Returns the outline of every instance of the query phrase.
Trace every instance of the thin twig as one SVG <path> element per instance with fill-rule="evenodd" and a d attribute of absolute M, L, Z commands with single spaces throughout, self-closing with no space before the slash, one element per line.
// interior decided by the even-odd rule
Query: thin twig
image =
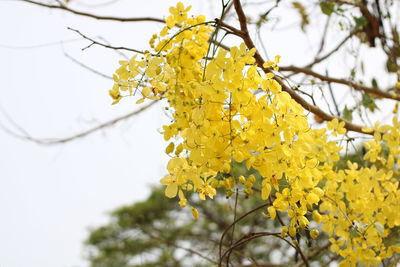
<path fill-rule="evenodd" d="M 341 84 L 354 88 L 355 90 L 362 91 L 384 98 L 400 101 L 400 96 L 386 92 L 389 90 L 384 90 L 370 87 L 350 81 L 345 79 L 335 78 L 323 75 L 306 68 L 302 68 L 294 66 L 288 66 L 286 67 L 279 67 L 280 72 L 281 71 L 290 71 L 299 73 L 303 73 L 314 77 L 319 79 L 323 81 L 334 83 Z"/>
<path fill-rule="evenodd" d="M 234 221 L 236 221 L 237 213 L 238 198 L 239 194 L 238 188 L 236 188 L 235 202 L 234 207 Z M 235 228 L 236 224 L 235 223 L 232 227 L 232 231 L 231 236 L 230 246 L 232 246 L 234 240 L 234 236 Z M 229 263 L 230 257 L 231 254 L 229 253 L 227 257 L 227 267 L 229 267 Z"/>
<path fill-rule="evenodd" d="M 332 100 L 333 103 L 335 107 L 337 114 L 337 116 L 341 116 L 338 104 L 334 95 L 333 90 L 331 84 L 332 83 L 328 83 L 328 87 Z M 326 72 L 326 76 L 329 76 L 328 71 L 327 69 Z"/>
<path fill-rule="evenodd" d="M 223 240 L 225 236 L 231 227 L 232 227 L 241 220 L 249 215 L 254 212 L 260 209 L 269 205 L 271 205 L 271 203 L 265 203 L 247 212 L 239 217 L 226 228 L 221 236 L 219 244 L 219 253 L 220 259 L 221 261 L 222 253 L 222 246 Z"/>
<path fill-rule="evenodd" d="M 27 134 L 25 130 L 19 130 L 24 133 L 24 135 L 16 133 L 4 126 L 4 125 L 0 124 L 0 128 L 1 128 L 6 132 L 11 135 L 17 138 L 34 142 L 41 145 L 56 145 L 66 143 L 77 139 L 82 138 L 91 134 L 105 128 L 110 127 L 119 122 L 127 119 L 139 114 L 147 109 L 153 105 L 157 103 L 157 101 L 153 101 L 139 109 L 124 115 L 111 120 L 101 124 L 88 130 L 82 132 L 68 137 L 62 138 L 50 138 L 42 139 L 33 137 Z"/>
<path fill-rule="evenodd" d="M 64 56 L 66 57 L 76 64 L 87 70 L 104 78 L 112 80 L 114 79 L 112 77 L 98 71 L 94 69 L 79 61 L 65 52 L 64 51 Z"/>
<path fill-rule="evenodd" d="M 256 233 L 250 233 L 245 235 L 227 249 L 223 254 L 221 260 L 220 258 L 219 266 L 222 266 L 222 260 L 226 255 L 228 259 L 229 257 L 229 256 L 236 248 L 241 246 L 245 244 L 254 239 L 265 236 L 274 236 L 279 238 L 283 240 L 296 249 L 296 247 L 287 240 L 283 238 L 282 238 L 280 233 L 264 232 L 258 232 Z M 228 263 L 227 266 L 228 267 Z"/>
<path fill-rule="evenodd" d="M 141 230 L 151 238 L 165 243 L 166 244 L 174 247 L 180 249 L 184 250 L 192 254 L 194 254 L 204 259 L 213 264 L 218 264 L 217 262 L 193 249 L 181 246 L 166 239 L 158 237 L 154 235 L 149 231 L 147 231 L 141 227 L 140 228 Z"/>
<path fill-rule="evenodd" d="M 321 62 L 329 57 L 336 52 L 351 38 L 357 33 L 360 31 L 353 31 L 348 35 L 335 47 L 329 52 L 323 56 L 321 57 L 316 57 L 314 61 L 305 66 L 304 68 L 310 68 L 316 64 Z"/>
<path fill-rule="evenodd" d="M 323 251 L 327 249 L 331 244 L 332 243 L 328 243 L 315 250 L 311 253 L 308 255 L 307 256 L 307 260 L 311 260 L 312 259 L 322 252 Z M 294 267 L 300 267 L 304 265 L 304 264 L 305 263 L 301 262 L 299 263 Z"/>
<path fill-rule="evenodd" d="M 121 17 L 105 16 L 101 16 L 90 13 L 78 11 L 70 8 L 64 5 L 55 5 L 29 0 L 17 0 L 15 1 L 19 1 L 49 8 L 54 9 L 58 9 L 72 13 L 76 15 L 93 18 L 99 20 L 107 20 L 125 22 L 138 22 L 149 21 L 161 23 L 165 23 L 165 20 L 159 18 L 149 17 L 130 17 L 132 18 L 127 17 L 125 18 Z"/>
<path fill-rule="evenodd" d="M 327 34 L 329 27 L 330 20 L 331 16 L 328 16 L 326 21 L 324 29 L 320 43 L 319 49 L 318 50 L 315 56 L 315 58 L 318 58 L 319 54 L 323 51 L 325 44 L 325 42 Z"/>
<path fill-rule="evenodd" d="M 82 39 L 80 38 L 73 38 L 75 39 L 70 39 L 52 42 L 42 43 L 43 44 L 29 45 L 22 46 L 20 45 L 14 45 L 0 44 L 1 49 L 2 48 L 18 50 L 34 49 L 39 48 L 43 48 L 52 46 L 61 45 L 67 43 L 80 41 Z"/>
<path fill-rule="evenodd" d="M 93 45 L 98 45 L 107 48 L 115 50 L 123 50 L 144 54 L 144 52 L 136 49 L 119 46 L 120 47 L 112 46 L 107 44 L 101 43 L 85 35 L 78 30 L 68 27 L 66 28 L 77 33 L 82 37 L 87 40 L 88 40 L 92 43 L 81 50 L 84 50 L 92 46 Z"/>

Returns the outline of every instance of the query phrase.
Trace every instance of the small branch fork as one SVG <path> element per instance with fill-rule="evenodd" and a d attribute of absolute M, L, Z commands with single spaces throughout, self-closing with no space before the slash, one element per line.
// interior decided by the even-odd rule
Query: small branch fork
<path fill-rule="evenodd" d="M 322 249 L 313 253 L 306 257 L 299 246 L 299 245 L 293 243 L 281 236 L 281 233 L 265 232 L 252 232 L 247 234 L 243 236 L 235 242 L 230 244 L 228 248 L 223 253 L 222 247 L 224 238 L 231 228 L 234 228 L 237 223 L 246 217 L 255 212 L 261 209 L 271 205 L 271 203 L 269 202 L 260 205 L 256 207 L 237 218 L 226 228 L 221 236 L 219 244 L 219 259 L 218 266 L 222 267 L 222 263 L 225 257 L 227 258 L 227 267 L 229 266 L 229 262 L 230 254 L 237 248 L 247 243 L 252 240 L 260 237 L 269 236 L 273 236 L 279 238 L 287 243 L 297 251 L 300 255 L 302 259 L 303 263 L 306 267 L 310 267 L 309 266 L 308 260 L 314 257 L 324 249 Z M 279 219 L 282 225 L 284 223 Z M 298 265 L 301 266 L 301 264 Z"/>
<path fill-rule="evenodd" d="M 146 230 L 138 225 L 138 226 L 141 230 L 143 232 L 149 236 L 151 238 L 155 240 L 163 242 L 168 245 L 171 246 L 175 247 L 175 248 L 184 250 L 191 254 L 196 255 L 200 257 L 214 265 L 218 264 L 217 263 L 217 262 L 206 256 L 202 254 L 197 251 L 190 248 L 184 247 L 168 240 L 164 238 L 158 237 L 153 234 L 149 231 Z"/>
<path fill-rule="evenodd" d="M 284 66 L 279 68 L 280 71 L 290 71 L 298 73 L 303 73 L 314 77 L 327 82 L 341 84 L 346 85 L 354 89 L 359 91 L 363 91 L 379 97 L 395 100 L 400 101 L 400 96 L 398 95 L 392 94 L 387 92 L 380 89 L 370 87 L 350 81 L 349 81 L 345 79 L 335 78 L 323 75 L 315 72 L 310 69 L 306 68 L 302 68 L 293 66 L 288 66 L 286 67 Z"/>
<path fill-rule="evenodd" d="M 85 50 L 89 48 L 94 45 L 98 45 L 103 47 L 115 50 L 124 50 L 137 53 L 144 54 L 144 52 L 136 49 L 126 47 L 118 46 L 113 46 L 99 42 L 89 37 L 82 33 L 78 30 L 68 27 L 67 28 L 67 29 L 75 32 L 81 36 L 83 38 L 91 42 L 92 43 L 81 49 L 84 50 Z"/>

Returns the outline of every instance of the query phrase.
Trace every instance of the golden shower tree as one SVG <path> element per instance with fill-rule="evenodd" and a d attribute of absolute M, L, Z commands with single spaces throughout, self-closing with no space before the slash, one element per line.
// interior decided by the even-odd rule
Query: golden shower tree
<path fill-rule="evenodd" d="M 123 60 L 113 76 L 114 85 L 109 92 L 114 104 L 136 98 L 136 103 L 163 101 L 171 123 L 162 126 L 164 139 L 169 142 L 165 151 L 171 158 L 167 166 L 168 174 L 160 180 L 165 187 L 165 198 L 176 198 L 180 206 L 190 210 L 195 219 L 204 216 L 197 208 L 199 201 L 213 202 L 220 194 L 234 200 L 233 218 L 222 233 L 212 264 L 220 266 L 230 266 L 233 254 L 255 240 L 262 238 L 276 239 L 295 249 L 296 256 L 292 264 L 310 266 L 315 252 L 303 241 L 312 239 L 329 241 L 324 247 L 336 254 L 341 266 L 395 266 L 399 260 L 400 194 L 399 186 L 400 144 L 400 123 L 398 119 L 400 46 L 398 33 L 399 19 L 395 11 L 399 9 L 398 2 L 381 0 L 371 1 L 364 0 L 276 1 L 258 1 L 256 5 L 269 4 L 261 14 L 246 14 L 245 7 L 254 4 L 239 0 L 221 0 L 221 16 L 209 20 L 204 15 L 189 14 L 191 7 L 180 2 L 170 8 L 166 19 L 103 17 L 77 11 L 58 1 L 54 5 L 25 0 L 22 1 L 105 20 L 135 21 L 146 20 L 166 23 L 161 32 L 153 34 L 147 51 L 138 51 L 128 60 Z M 266 59 L 262 54 L 263 46 L 254 40 L 253 30 L 259 32 L 272 21 L 271 15 L 285 3 L 298 12 L 301 30 L 306 33 L 311 21 L 310 8 L 315 7 L 326 20 L 321 35 L 319 49 L 313 60 L 301 67 L 280 65 L 281 54 Z M 386 62 L 385 71 L 390 82 L 386 89 L 378 85 L 384 77 L 375 77 L 369 83 L 363 75 L 364 62 L 350 67 L 348 78 L 337 78 L 320 72 L 324 63 L 351 42 L 367 49 L 379 48 Z M 253 214 L 279 225 L 279 231 L 249 231 L 239 236 L 235 234 L 235 226 Z M 328 30 L 335 22 L 346 34 L 334 47 L 326 48 Z M 338 103 L 334 95 L 337 88 L 345 88 L 352 93 L 353 105 Z M 387 122 L 378 121 L 368 124 L 368 115 L 389 113 L 383 106 L 390 106 L 391 119 Z M 261 203 L 240 215 L 236 210 L 249 199 L 258 199 Z M 88 38 L 77 31 L 95 44 L 113 48 Z M 241 172 L 233 171 L 238 166 L 243 167 Z M 321 96 L 317 99 L 314 93 L 319 90 Z M 269 266 L 255 263 L 250 266 Z M 319 239 L 320 233 L 328 237 Z M 223 241 L 229 236 L 230 242 Z"/>

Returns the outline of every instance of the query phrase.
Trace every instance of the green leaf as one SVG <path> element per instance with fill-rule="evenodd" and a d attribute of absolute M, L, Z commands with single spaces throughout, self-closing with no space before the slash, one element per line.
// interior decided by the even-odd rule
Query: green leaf
<path fill-rule="evenodd" d="M 345 106 L 345 107 L 343 111 L 343 115 L 344 119 L 349 120 L 347 121 L 352 121 L 353 117 L 352 114 L 353 110 L 352 109 L 348 109 L 346 105 Z"/>
<path fill-rule="evenodd" d="M 378 108 L 376 104 L 375 103 L 374 99 L 370 94 L 366 93 L 362 95 L 362 100 L 361 104 L 366 108 L 373 112 Z"/>
<path fill-rule="evenodd" d="M 354 22 L 355 20 L 355 25 L 356 29 L 359 29 L 366 25 L 367 21 L 367 19 L 365 17 L 361 16 L 362 17 L 357 17 L 353 16 Z"/>
<path fill-rule="evenodd" d="M 325 15 L 329 16 L 333 13 L 335 6 L 336 5 L 332 2 L 320 2 L 320 6 L 322 13 L 326 14 Z"/>
<path fill-rule="evenodd" d="M 392 72 L 392 73 L 397 71 L 397 64 L 393 61 L 391 57 L 388 57 L 388 58 L 386 62 L 386 67 L 388 72 Z"/>
<path fill-rule="evenodd" d="M 371 83 L 374 88 L 378 88 L 378 84 L 376 79 L 374 78 L 372 78 Z"/>

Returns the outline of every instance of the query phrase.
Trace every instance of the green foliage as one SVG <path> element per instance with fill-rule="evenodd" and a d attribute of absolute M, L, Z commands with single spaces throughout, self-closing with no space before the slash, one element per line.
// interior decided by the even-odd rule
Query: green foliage
<path fill-rule="evenodd" d="M 357 29 L 361 29 L 363 27 L 367 24 L 367 20 L 366 18 L 362 16 L 358 17 L 353 16 L 353 17 L 355 24 L 355 28 Z"/>
<path fill-rule="evenodd" d="M 327 1 L 323 1 L 319 3 L 320 7 L 320 8 L 322 12 L 323 13 L 328 16 L 330 16 L 333 12 L 335 8 L 335 4 L 333 2 Z"/>
<path fill-rule="evenodd" d="M 378 108 L 375 102 L 373 97 L 369 94 L 368 93 L 364 93 L 362 96 L 362 102 L 361 102 L 364 107 L 368 109 L 372 112 L 376 111 L 374 110 Z"/>
<path fill-rule="evenodd" d="M 301 27 L 302 31 L 305 31 L 305 26 L 309 25 L 310 24 L 309 20 L 309 16 L 306 9 L 303 4 L 297 1 L 293 1 L 295 2 L 292 2 L 292 6 L 296 9 L 299 14 L 301 18 Z"/>
<path fill-rule="evenodd" d="M 343 116 L 346 120 L 351 121 L 353 120 L 352 109 L 348 109 L 346 104 L 345 107 L 343 111 Z"/>
<path fill-rule="evenodd" d="M 235 195 L 229 200 L 222 198 L 217 198 L 215 202 L 200 201 L 197 197 L 191 200 L 202 215 L 198 220 L 194 220 L 188 210 L 182 211 L 175 201 L 165 198 L 163 190 L 159 188 L 153 188 L 151 194 L 146 200 L 116 209 L 111 214 L 111 219 L 108 224 L 92 230 L 86 242 L 87 248 L 87 257 L 92 267 L 132 267 L 141 266 L 145 267 L 166 266 L 213 266 L 211 262 L 198 255 L 202 255 L 216 262 L 218 258 L 218 246 L 222 233 L 234 220 L 234 211 Z M 234 266 L 252 261 L 263 262 L 270 262 L 278 259 L 273 259 L 273 252 L 281 251 L 282 255 L 282 262 L 294 262 L 295 258 L 294 251 L 282 240 L 272 237 L 257 238 L 237 248 L 231 255 L 231 262 Z M 266 210 L 262 209 L 246 217 L 235 225 L 234 235 L 236 240 L 252 232 L 272 231 L 279 232 L 280 226 L 277 221 L 273 221 L 258 215 Z M 260 199 L 253 197 L 245 199 L 239 195 L 240 205 L 236 207 L 237 217 L 262 203 Z M 222 244 L 224 248 L 229 247 L 233 233 L 229 231 Z M 314 241 L 309 240 L 299 241 L 302 246 L 314 245 Z M 324 262 L 328 257 L 322 257 L 319 261 Z M 283 220 L 289 219 L 281 215 Z"/>

